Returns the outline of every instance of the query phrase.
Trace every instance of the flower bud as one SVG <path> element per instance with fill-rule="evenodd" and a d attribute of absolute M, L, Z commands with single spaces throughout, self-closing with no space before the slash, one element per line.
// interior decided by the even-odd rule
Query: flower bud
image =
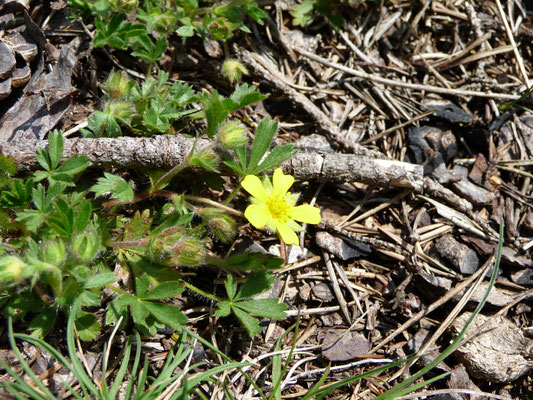
<path fill-rule="evenodd" d="M 198 266 L 204 264 L 207 251 L 205 247 L 205 243 L 198 239 L 190 238 L 181 241 L 174 245 L 171 250 L 172 252 L 170 258 L 172 262 L 178 265 L 194 266 Z"/>
<path fill-rule="evenodd" d="M 130 102 L 122 101 L 110 101 L 107 106 L 105 112 L 108 115 L 120 119 L 121 123 L 128 124 L 128 120 L 134 113 L 133 106 Z"/>
<path fill-rule="evenodd" d="M 119 71 L 116 71 L 111 74 L 106 81 L 102 89 L 108 94 L 109 98 L 113 100 L 122 98 L 128 95 L 132 85 L 132 81 L 129 80 L 125 74 Z"/>
<path fill-rule="evenodd" d="M 235 149 L 243 146 L 247 144 L 248 140 L 246 133 L 246 128 L 237 120 L 230 120 L 225 123 L 221 128 L 218 135 L 218 140 L 220 144 L 224 147 L 228 149 Z"/>
<path fill-rule="evenodd" d="M 89 263 L 96 257 L 97 253 L 100 249 L 100 238 L 99 234 L 95 231 L 91 229 L 86 231 L 75 238 L 72 243 L 72 251 L 79 261 L 83 263 Z"/>
<path fill-rule="evenodd" d="M 222 72 L 223 76 L 227 79 L 232 83 L 236 82 L 240 82 L 243 74 L 247 75 L 248 71 L 242 63 L 236 59 L 228 58 L 223 62 Z"/>
<path fill-rule="evenodd" d="M 191 157 L 189 161 L 189 165 L 193 165 L 200 166 L 210 171 L 217 172 L 216 167 L 219 161 L 219 157 L 211 147 L 206 148 L 201 150 L 196 153 Z"/>
<path fill-rule="evenodd" d="M 15 284 L 19 283 L 25 276 L 24 271 L 28 265 L 17 257 L 13 256 L 5 256 L 0 258 L 0 287 L 6 287 Z"/>
<path fill-rule="evenodd" d="M 66 250 L 65 246 L 62 240 L 51 240 L 46 242 L 42 244 L 41 251 L 42 259 L 44 262 L 52 264 L 58 266 L 62 265 L 65 261 L 67 257 Z"/>
<path fill-rule="evenodd" d="M 211 232 L 220 240 L 225 243 L 229 243 L 235 236 L 237 232 L 237 227 L 235 221 L 231 218 L 222 210 L 214 208 L 204 208 L 199 211 L 202 218 L 206 221 Z"/>

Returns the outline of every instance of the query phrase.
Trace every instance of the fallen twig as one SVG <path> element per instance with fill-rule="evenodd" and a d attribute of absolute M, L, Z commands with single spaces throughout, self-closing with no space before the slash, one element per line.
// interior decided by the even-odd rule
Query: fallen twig
<path fill-rule="evenodd" d="M 301 180 L 310 180 L 340 182 L 354 181 L 375 184 L 382 187 L 390 186 L 411 188 L 419 191 L 423 186 L 423 166 L 392 160 L 375 159 L 370 157 L 352 154 L 307 152 L 301 151 L 281 165 L 283 170 Z M 153 168 L 168 169 L 185 162 L 194 144 L 194 140 L 178 135 L 160 135 L 147 138 L 126 137 L 91 139 L 84 138 L 74 139 L 65 139 L 63 156 L 64 160 L 76 155 L 86 155 L 93 167 L 106 169 L 113 168 L 123 169 L 134 168 Z M 0 144 L 0 153 L 12 157 L 17 164 L 19 172 L 38 169 L 39 165 L 34 157 L 37 147 L 47 148 L 48 141 L 27 141 L 24 145 L 5 143 Z M 212 145 L 212 141 L 205 139 L 197 139 L 196 151 Z M 226 151 L 219 149 L 220 156 L 224 156 Z"/>

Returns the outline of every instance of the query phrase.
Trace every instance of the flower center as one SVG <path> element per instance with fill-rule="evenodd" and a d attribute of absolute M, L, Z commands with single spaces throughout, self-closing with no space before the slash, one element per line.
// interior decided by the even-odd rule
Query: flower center
<path fill-rule="evenodd" d="M 288 212 L 290 208 L 289 204 L 285 200 L 284 196 L 273 196 L 267 200 L 267 206 L 273 218 L 280 221 L 286 221 L 288 218 Z"/>

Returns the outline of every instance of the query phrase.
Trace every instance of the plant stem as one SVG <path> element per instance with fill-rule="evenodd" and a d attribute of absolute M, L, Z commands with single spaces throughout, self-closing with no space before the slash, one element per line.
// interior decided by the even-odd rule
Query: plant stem
<path fill-rule="evenodd" d="M 234 209 L 230 207 L 225 205 L 206 198 L 201 197 L 192 195 L 184 195 L 184 198 L 189 200 L 198 202 L 210 205 L 224 210 L 236 216 L 243 217 L 244 217 L 244 214 L 240 211 Z"/>
<path fill-rule="evenodd" d="M 241 187 L 241 183 L 238 184 L 238 185 L 232 192 L 228 198 L 224 203 L 224 205 L 225 205 L 229 204 L 238 193 L 240 190 L 242 186 Z"/>
<path fill-rule="evenodd" d="M 189 283 L 184 281 L 182 281 L 185 287 L 190 290 L 196 293 L 215 301 L 219 302 L 223 301 L 223 299 L 204 291 Z"/>

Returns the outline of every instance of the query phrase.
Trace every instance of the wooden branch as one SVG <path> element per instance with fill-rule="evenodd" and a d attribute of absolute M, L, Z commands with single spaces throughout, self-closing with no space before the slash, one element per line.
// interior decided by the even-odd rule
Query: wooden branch
<path fill-rule="evenodd" d="M 355 181 L 383 186 L 405 187 L 420 190 L 423 186 L 423 166 L 392 160 L 375 159 L 367 156 L 329 152 L 322 153 L 301 151 L 281 165 L 283 170 L 301 180 L 310 180 L 340 182 Z M 126 137 L 91 139 L 81 138 L 64 140 L 63 161 L 75 155 L 86 155 L 94 167 L 104 169 L 116 168 L 120 169 L 141 168 L 152 168 L 169 169 L 185 161 L 193 146 L 195 140 L 180 136 L 160 135 L 147 138 Z M 37 147 L 47 148 L 48 141 L 28 141 L 23 144 L 19 143 L 15 146 L 9 143 L 0 143 L 0 153 L 13 158 L 17 164 L 19 173 L 41 168 L 34 157 Z M 200 150 L 212 145 L 212 141 L 200 138 L 196 143 L 196 149 Z M 226 150 L 216 148 L 220 155 L 224 157 Z"/>

